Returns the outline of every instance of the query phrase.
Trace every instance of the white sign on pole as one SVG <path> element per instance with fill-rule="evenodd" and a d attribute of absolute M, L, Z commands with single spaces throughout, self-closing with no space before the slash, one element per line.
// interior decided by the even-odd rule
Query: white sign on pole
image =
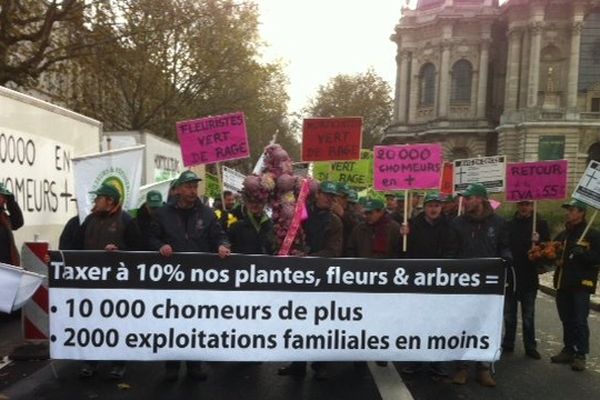
<path fill-rule="evenodd" d="M 130 148 L 116 150 L 73 158 L 73 163 L 77 198 L 79 209 L 80 221 L 84 221 L 92 209 L 95 195 L 89 193 L 97 189 L 101 184 L 106 183 L 113 185 L 119 190 L 124 210 L 134 209 L 138 204 L 138 199 L 141 182 L 144 145 Z"/>
<path fill-rule="evenodd" d="M 506 156 L 493 156 L 489 157 L 485 157 L 456 160 L 454 162 L 454 192 L 460 192 L 465 190 L 469 184 L 477 183 L 481 184 L 491 193 L 496 193 L 503 192 L 505 187 L 506 160 Z"/>
<path fill-rule="evenodd" d="M 71 158 L 74 152 L 72 146 L 41 136 L 0 127 L 0 181 L 14 196 L 22 211 L 27 225 L 64 224 L 72 215 L 75 208 L 73 203 L 69 201 L 73 194 L 73 175 L 71 169 Z"/>
<path fill-rule="evenodd" d="M 21 268 L 8 264 L 0 263 L 0 312 L 9 313 L 18 309 L 33 295 L 42 282 L 44 277 L 41 275 L 27 271 Z"/>
<path fill-rule="evenodd" d="M 572 197 L 588 205 L 597 209 L 600 209 L 600 162 L 592 160 L 588 165 L 584 173 L 575 189 Z"/>
<path fill-rule="evenodd" d="M 223 189 L 224 191 L 228 190 L 234 193 L 241 192 L 243 188 L 243 182 L 246 176 L 235 170 L 224 166 L 222 168 Z"/>

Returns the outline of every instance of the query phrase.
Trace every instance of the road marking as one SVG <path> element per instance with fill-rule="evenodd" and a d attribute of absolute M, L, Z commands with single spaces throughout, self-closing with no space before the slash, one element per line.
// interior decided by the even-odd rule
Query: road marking
<path fill-rule="evenodd" d="M 9 359 L 8 356 L 3 356 L 5 357 L 1 360 L 0 361 L 0 369 L 1 369 L 11 364 L 12 362 L 13 361 Z"/>
<path fill-rule="evenodd" d="M 400 375 L 391 362 L 390 361 L 386 367 L 379 367 L 373 362 L 369 362 L 368 365 L 382 399 L 383 400 L 415 400 L 404 383 Z"/>

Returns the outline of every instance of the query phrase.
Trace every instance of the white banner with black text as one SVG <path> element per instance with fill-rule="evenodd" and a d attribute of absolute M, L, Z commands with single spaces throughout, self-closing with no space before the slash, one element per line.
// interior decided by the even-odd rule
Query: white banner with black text
<path fill-rule="evenodd" d="M 215 254 L 177 253 L 167 259 L 153 252 L 52 251 L 49 274 L 51 357 L 58 359 L 108 360 L 321 361 L 442 361 L 455 360 L 496 361 L 500 355 L 505 273 L 501 259 L 424 260 L 294 257 L 234 255 L 222 260 Z"/>

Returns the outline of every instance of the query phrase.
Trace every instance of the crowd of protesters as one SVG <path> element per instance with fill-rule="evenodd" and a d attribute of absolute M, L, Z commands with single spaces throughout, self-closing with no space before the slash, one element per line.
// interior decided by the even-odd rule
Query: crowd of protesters
<path fill-rule="evenodd" d="M 305 236 L 305 254 L 320 257 L 363 257 L 427 259 L 500 257 L 510 270 L 505 299 L 504 336 L 502 346 L 504 352 L 514 352 L 517 326 L 517 312 L 520 304 L 525 355 L 537 361 L 542 358 L 536 347 L 535 328 L 535 303 L 539 282 L 540 265 L 528 257 L 533 244 L 551 240 L 547 222 L 538 215 L 534 219 L 532 201 L 517 202 L 517 211 L 509 221 L 497 215 L 490 203 L 485 186 L 472 184 L 458 197 L 429 193 L 422 197 L 412 196 L 410 207 L 403 195 L 391 193 L 385 195 L 385 200 L 376 196 L 359 198 L 357 192 L 345 184 L 324 181 L 307 205 L 307 216 L 302 225 Z M 265 201 L 243 192 L 238 200 L 232 192 L 224 192 L 222 204 L 214 209 L 203 203 L 198 196 L 198 183 L 201 179 L 193 171 L 185 171 L 174 182 L 166 202 L 159 191 L 150 191 L 134 218 L 122 210 L 119 190 L 105 183 L 92 192 L 96 196 L 91 214 L 82 222 L 76 216 L 68 222 L 60 238 L 60 248 L 66 250 L 137 250 L 156 251 L 166 258 L 174 252 L 213 252 L 224 258 L 232 253 L 273 255 L 277 251 L 273 223 L 266 210 Z M 587 229 L 586 204 L 572 200 L 561 206 L 566 210 L 565 229 L 554 239 L 562 244 L 557 256 L 554 285 L 557 290 L 556 303 L 563 330 L 563 349 L 550 362 L 569 364 L 574 371 L 585 370 L 590 337 L 588 322 L 590 295 L 596 288 L 600 258 L 600 233 L 594 229 Z M 24 224 L 22 213 L 12 194 L 0 183 L 0 262 L 19 265 L 19 258 L 12 232 Z M 440 363 L 411 363 L 402 370 L 408 374 L 424 369 L 438 376 L 448 376 L 447 366 Z M 476 379 L 482 385 L 492 387 L 496 385 L 489 363 L 477 362 Z M 277 370 L 283 376 L 306 376 L 306 362 L 294 362 Z M 469 363 L 459 362 L 450 381 L 464 385 L 470 376 Z M 186 376 L 198 380 L 206 379 L 202 361 L 187 362 Z M 172 381 L 179 379 L 180 362 L 166 362 L 164 379 Z M 110 364 L 109 375 L 115 379 L 123 378 L 126 363 L 115 361 Z M 311 363 L 315 379 L 327 379 L 326 362 Z M 80 377 L 93 377 L 99 364 L 87 362 L 80 367 Z M 407 236 L 407 250 L 403 252 L 403 236 Z M 357 361 L 354 366 L 364 369 L 365 363 Z"/>

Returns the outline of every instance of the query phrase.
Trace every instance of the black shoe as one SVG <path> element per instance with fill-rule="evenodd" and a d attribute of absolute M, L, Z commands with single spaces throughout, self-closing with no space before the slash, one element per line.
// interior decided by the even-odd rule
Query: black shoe
<path fill-rule="evenodd" d="M 388 363 L 387 361 L 377 361 L 376 364 L 377 366 L 382 367 L 387 367 Z"/>
<path fill-rule="evenodd" d="M 541 358 L 541 356 L 539 352 L 535 349 L 529 349 L 525 351 L 525 354 L 529 357 L 536 360 L 540 360 Z"/>
<path fill-rule="evenodd" d="M 109 377 L 114 380 L 120 380 L 123 378 L 126 371 L 126 366 L 123 364 L 116 364 L 118 365 L 113 365 L 109 373 Z"/>
<path fill-rule="evenodd" d="M 189 369 L 188 367 L 187 373 L 187 377 L 190 379 L 197 381 L 204 381 L 208 378 L 207 377 L 206 373 L 203 372 L 201 368 L 193 368 Z"/>
<path fill-rule="evenodd" d="M 277 374 L 281 376 L 285 376 L 304 377 L 306 374 L 306 368 L 303 366 L 300 368 L 296 366 L 292 365 L 289 366 L 278 368 Z"/>

